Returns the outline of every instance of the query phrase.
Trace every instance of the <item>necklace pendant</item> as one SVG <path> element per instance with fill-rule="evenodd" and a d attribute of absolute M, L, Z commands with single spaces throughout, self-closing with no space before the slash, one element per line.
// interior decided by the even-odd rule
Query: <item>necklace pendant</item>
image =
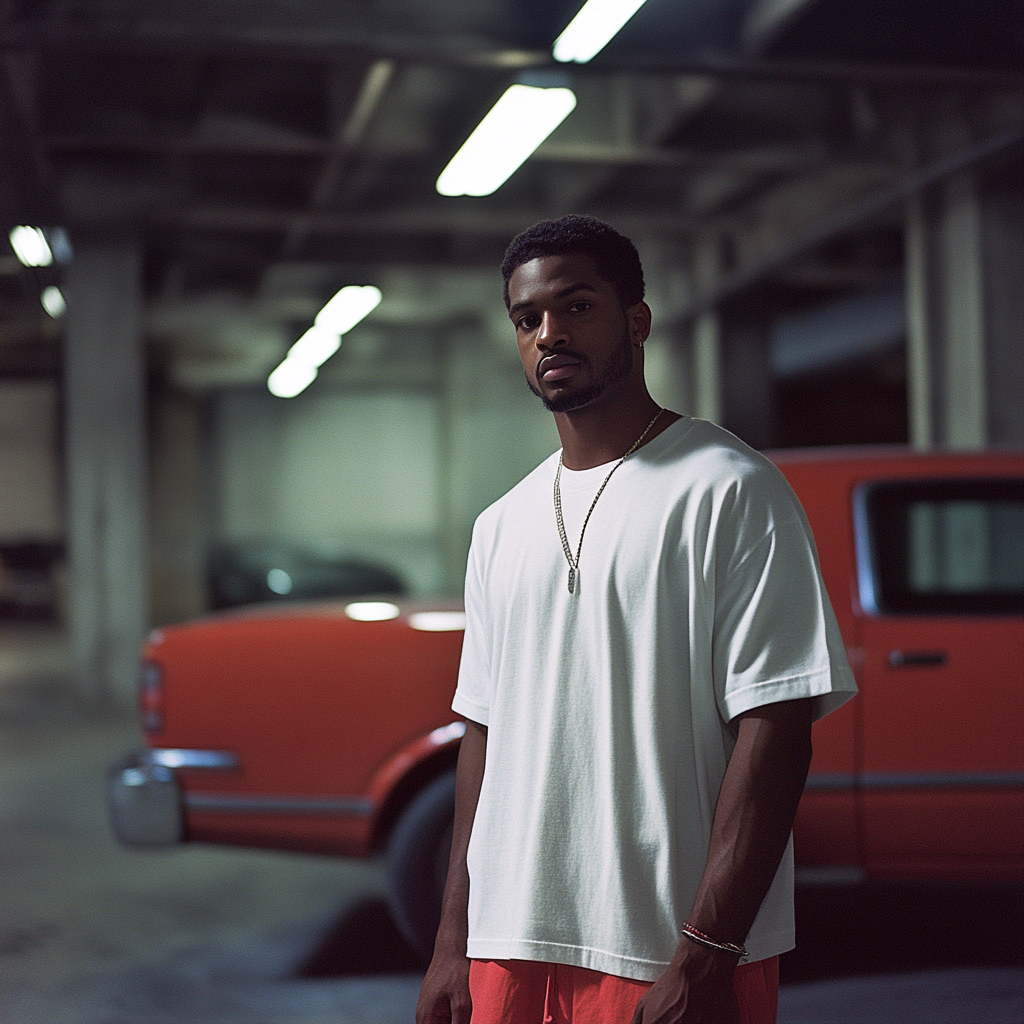
<path fill-rule="evenodd" d="M 568 590 L 570 594 L 573 594 L 575 589 L 576 575 L 576 568 L 571 566 L 570 567 L 568 573 Z"/>

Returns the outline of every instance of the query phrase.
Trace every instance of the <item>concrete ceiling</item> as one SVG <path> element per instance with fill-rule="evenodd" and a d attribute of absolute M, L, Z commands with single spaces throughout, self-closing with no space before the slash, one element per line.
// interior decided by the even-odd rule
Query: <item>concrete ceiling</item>
<path fill-rule="evenodd" d="M 260 381 L 329 295 L 344 282 L 389 282 L 379 322 L 410 325 L 430 316 L 493 318 L 495 267 L 511 234 L 544 217 L 582 211 L 606 218 L 672 263 L 711 239 L 723 254 L 724 278 L 694 281 L 679 316 L 704 303 L 761 290 L 790 305 L 869 286 L 900 271 L 898 201 L 909 180 L 977 150 L 1012 152 L 1024 102 L 1024 5 L 1009 0 L 651 0 L 592 64 L 567 68 L 552 63 L 549 45 L 580 6 L 578 0 L 394 0 L 216 2 L 196 0 L 8 0 L 0 3 L 1 222 L 67 226 L 73 242 L 93 234 L 131 234 L 143 238 L 149 333 L 180 383 L 200 389 Z M 437 174 L 500 93 L 523 73 L 554 69 L 570 76 L 578 108 L 509 182 L 491 197 L 450 199 L 433 190 Z M 0 258 L 0 372 L 33 372 L 52 363 L 57 330 L 38 309 L 38 290 L 56 271 L 24 272 L 11 256 Z M 943 133 L 925 130 L 932 121 L 960 127 Z"/>

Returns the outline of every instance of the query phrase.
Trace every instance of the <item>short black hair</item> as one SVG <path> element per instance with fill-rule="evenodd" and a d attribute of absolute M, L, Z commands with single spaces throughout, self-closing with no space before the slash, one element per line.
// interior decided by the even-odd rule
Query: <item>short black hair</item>
<path fill-rule="evenodd" d="M 636 248 L 632 242 L 609 225 L 593 217 L 581 215 L 567 215 L 555 220 L 542 221 L 517 235 L 508 246 L 501 267 L 504 282 L 503 293 L 506 308 L 510 307 L 509 280 L 517 268 L 535 259 L 555 255 L 580 254 L 588 256 L 593 260 L 601 278 L 612 284 L 623 307 L 627 308 L 643 300 L 645 289 L 642 266 Z"/>

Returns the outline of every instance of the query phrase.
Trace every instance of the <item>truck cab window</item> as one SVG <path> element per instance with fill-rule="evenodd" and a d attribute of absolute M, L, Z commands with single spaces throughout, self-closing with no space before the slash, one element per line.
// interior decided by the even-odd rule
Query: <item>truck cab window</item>
<path fill-rule="evenodd" d="M 1024 611 L 1024 481 L 1009 479 L 876 483 L 863 488 L 858 497 L 858 565 L 862 603 L 868 612 L 904 614 L 1004 614 Z"/>

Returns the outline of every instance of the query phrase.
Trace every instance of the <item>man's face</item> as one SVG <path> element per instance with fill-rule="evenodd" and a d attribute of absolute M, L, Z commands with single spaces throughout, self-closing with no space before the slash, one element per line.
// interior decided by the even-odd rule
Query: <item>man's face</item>
<path fill-rule="evenodd" d="M 509 315 L 516 330 L 518 348 L 529 387 L 551 412 L 567 412 L 591 405 L 615 390 L 634 372 L 634 338 L 636 311 L 642 306 L 641 320 L 646 307 L 642 302 L 624 311 L 612 284 L 600 277 L 592 258 L 581 254 L 537 258 L 515 269 L 509 281 Z"/>

